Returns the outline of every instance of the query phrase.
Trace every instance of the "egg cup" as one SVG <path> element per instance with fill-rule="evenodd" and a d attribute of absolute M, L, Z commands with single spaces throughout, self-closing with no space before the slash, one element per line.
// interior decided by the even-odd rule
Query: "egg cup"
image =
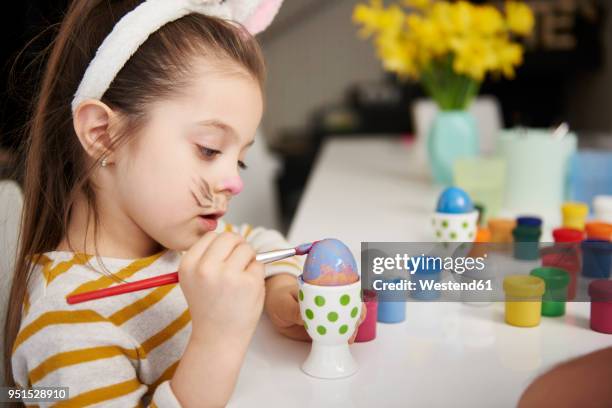
<path fill-rule="evenodd" d="M 431 221 L 432 231 L 436 242 L 474 242 L 477 230 L 477 223 L 479 212 L 475 210 L 467 213 L 449 213 L 435 212 L 432 217 Z"/>
<path fill-rule="evenodd" d="M 312 377 L 328 379 L 341 378 L 352 375 L 358 370 L 358 366 L 350 352 L 348 342 L 355 330 L 359 321 L 362 306 L 361 293 L 361 280 L 348 285 L 330 286 L 318 286 L 304 282 L 300 275 L 298 297 L 301 315 L 306 329 L 312 340 L 312 347 L 309 355 L 301 367 L 304 372 Z"/>

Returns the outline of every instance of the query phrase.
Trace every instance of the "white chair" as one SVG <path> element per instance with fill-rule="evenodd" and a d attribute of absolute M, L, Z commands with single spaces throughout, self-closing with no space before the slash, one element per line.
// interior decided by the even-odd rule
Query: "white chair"
<path fill-rule="evenodd" d="M 1 275 L 0 282 L 0 327 L 4 328 L 10 290 L 13 279 L 13 270 L 15 262 L 23 201 L 22 191 L 19 185 L 13 181 L 8 180 L 4 180 L 0 182 L 0 271 Z M 3 385 L 5 378 L 3 353 L 0 353 L 0 380 Z M 4 334 L 0 338 L 0 350 L 3 350 L 4 342 Z"/>
<path fill-rule="evenodd" d="M 476 98 L 470 107 L 469 111 L 475 118 L 479 135 L 480 147 L 481 154 L 489 154 L 495 152 L 495 146 L 496 138 L 503 126 L 500 104 L 496 97 L 487 95 Z M 415 157 L 419 165 L 426 167 L 427 161 L 427 139 L 430 127 L 438 111 L 438 107 L 432 99 L 420 98 L 415 101 L 412 106 L 412 115 L 414 126 L 416 139 L 415 146 Z"/>
<path fill-rule="evenodd" d="M 249 150 L 245 160 L 249 168 L 241 173 L 245 186 L 242 192 L 231 200 L 228 212 L 225 217 L 226 221 L 234 224 L 249 223 L 255 227 L 260 226 L 278 230 L 280 225 L 278 198 L 276 187 L 276 176 L 280 166 L 279 160 L 269 152 L 266 140 L 259 130 L 255 138 L 255 143 Z"/>

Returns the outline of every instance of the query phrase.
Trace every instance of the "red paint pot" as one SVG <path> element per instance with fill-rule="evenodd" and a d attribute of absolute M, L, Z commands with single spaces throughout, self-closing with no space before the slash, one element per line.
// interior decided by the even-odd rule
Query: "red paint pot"
<path fill-rule="evenodd" d="M 581 242 L 584 238 L 584 233 L 583 231 L 571 228 L 557 228 L 552 231 L 554 241 L 558 243 L 563 242 Z"/>
<path fill-rule="evenodd" d="M 373 290 L 363 290 L 363 299 L 367 312 L 365 320 L 359 325 L 355 341 L 356 342 L 365 342 L 370 341 L 376 338 L 376 329 L 378 308 L 377 293 Z"/>
<path fill-rule="evenodd" d="M 591 299 L 591 307 L 590 326 L 592 330 L 603 333 L 612 334 L 612 281 L 605 279 L 599 279 L 590 283 L 588 291 Z"/>
<path fill-rule="evenodd" d="M 540 249 L 540 254 L 543 266 L 560 268 L 568 272 L 570 279 L 567 289 L 567 300 L 572 300 L 576 297 L 577 280 L 581 270 L 581 252 L 579 243 L 560 242 L 562 243 L 555 243 L 553 246 Z"/>

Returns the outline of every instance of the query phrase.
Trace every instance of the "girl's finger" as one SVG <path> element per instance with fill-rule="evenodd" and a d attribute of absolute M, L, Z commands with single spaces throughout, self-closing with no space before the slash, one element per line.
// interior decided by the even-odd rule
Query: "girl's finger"
<path fill-rule="evenodd" d="M 235 247 L 244 241 L 243 237 L 237 234 L 229 232 L 223 232 L 212 242 L 200 259 L 200 263 L 218 264 L 225 261 L 233 251 Z"/>
<path fill-rule="evenodd" d="M 276 328 L 280 333 L 292 339 L 306 342 L 311 341 L 310 337 L 303 326 L 299 325 L 294 325 L 284 328 Z"/>
<path fill-rule="evenodd" d="M 292 296 L 286 297 L 285 306 L 286 314 L 287 318 L 291 323 L 302 326 L 305 324 L 302 318 L 300 308 L 297 299 Z"/>
<path fill-rule="evenodd" d="M 245 271 L 250 263 L 255 259 L 256 253 L 250 244 L 244 242 L 237 245 L 227 259 L 226 263 L 230 268 L 227 269 L 242 271 Z"/>
<path fill-rule="evenodd" d="M 367 310 L 365 306 L 366 305 L 362 303 L 362 308 L 360 318 L 358 322 L 356 324 L 353 334 L 349 340 L 349 344 L 353 343 L 356 337 L 358 330 L 358 329 L 361 324 L 365 319 L 367 314 Z"/>
<path fill-rule="evenodd" d="M 209 231 L 201 237 L 182 255 L 181 260 L 181 269 L 193 270 L 193 268 L 198 262 L 201 258 L 203 254 L 209 246 L 214 239 L 219 235 L 213 231 Z"/>
<path fill-rule="evenodd" d="M 363 303 L 362 302 L 362 307 L 361 314 L 359 322 L 360 325 L 366 318 L 367 314 L 367 309 L 365 304 Z"/>
<path fill-rule="evenodd" d="M 301 316 L 299 304 L 296 297 L 295 299 L 290 293 L 286 293 L 283 297 L 279 299 L 279 306 L 274 308 L 274 316 L 276 317 L 277 325 L 284 327 L 289 327 L 295 325 L 303 326 L 304 322 Z"/>
<path fill-rule="evenodd" d="M 291 321 L 296 324 L 303 326 L 304 324 L 301 313 L 298 298 L 298 289 L 299 288 L 295 287 L 290 290 L 290 295 L 287 301 L 287 306 L 291 311 Z"/>

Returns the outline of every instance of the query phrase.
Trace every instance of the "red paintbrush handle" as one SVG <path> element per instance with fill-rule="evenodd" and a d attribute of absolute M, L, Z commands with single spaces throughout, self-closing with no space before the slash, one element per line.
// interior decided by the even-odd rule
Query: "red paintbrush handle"
<path fill-rule="evenodd" d="M 74 304 L 96 299 L 127 293 L 175 283 L 179 282 L 178 272 L 174 272 L 133 282 L 122 284 L 107 288 L 71 295 L 66 298 L 68 304 Z M 313 244 L 302 244 L 296 248 L 277 250 L 257 254 L 255 258 L 258 262 L 267 263 L 287 258 L 294 255 L 303 255 L 309 252 Z"/>
<path fill-rule="evenodd" d="M 178 272 L 165 274 L 133 282 L 122 284 L 112 287 L 100 289 L 69 296 L 66 299 L 69 304 L 75 304 L 90 300 L 116 295 L 142 290 L 154 287 L 177 283 L 178 281 Z"/>

